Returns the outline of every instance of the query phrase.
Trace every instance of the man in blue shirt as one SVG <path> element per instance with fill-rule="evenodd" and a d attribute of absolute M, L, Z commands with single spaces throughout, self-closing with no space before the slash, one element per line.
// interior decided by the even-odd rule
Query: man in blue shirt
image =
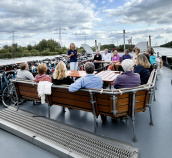
<path fill-rule="evenodd" d="M 131 59 L 131 56 L 129 54 L 129 50 L 127 49 L 126 48 L 125 53 L 122 57 L 122 61 L 126 59 Z"/>
<path fill-rule="evenodd" d="M 84 76 L 75 81 L 74 83 L 70 85 L 69 90 L 70 92 L 74 92 L 77 91 L 82 88 L 99 88 L 101 89 L 103 85 L 103 83 L 102 78 L 98 75 L 93 74 L 95 69 L 95 67 L 93 63 L 89 62 L 87 62 L 84 67 L 87 74 L 87 76 Z"/>

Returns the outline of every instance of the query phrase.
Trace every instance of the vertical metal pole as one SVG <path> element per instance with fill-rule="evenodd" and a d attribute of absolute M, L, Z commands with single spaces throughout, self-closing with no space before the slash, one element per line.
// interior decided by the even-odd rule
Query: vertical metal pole
<path fill-rule="evenodd" d="M 132 118 L 133 132 L 134 135 L 133 142 L 137 142 L 136 134 L 135 129 L 135 96 L 136 92 L 133 92 L 132 99 Z"/>
<path fill-rule="evenodd" d="M 50 107 L 48 95 L 46 95 L 46 97 L 48 105 L 48 118 L 50 118 Z"/>
<path fill-rule="evenodd" d="M 19 100 L 16 88 L 14 84 L 15 83 L 11 83 L 13 84 L 16 96 L 17 104 L 17 112 L 19 109 Z"/>
<path fill-rule="evenodd" d="M 149 47 L 151 47 L 151 36 L 149 34 Z"/>
<path fill-rule="evenodd" d="M 157 91 L 157 86 L 156 79 L 157 81 L 157 76 L 155 76 L 155 80 L 154 78 L 155 82 L 153 90 L 154 97 L 153 101 L 156 101 L 155 92 L 156 89 Z M 156 75 L 156 74 L 155 73 L 155 75 Z"/>
<path fill-rule="evenodd" d="M 113 101 L 113 111 L 112 111 L 114 116 L 116 116 L 116 115 L 118 111 L 116 109 L 116 99 L 117 97 L 113 95 L 112 99 Z"/>
<path fill-rule="evenodd" d="M 97 40 L 95 40 L 95 52 L 97 49 Z"/>
<path fill-rule="evenodd" d="M 125 30 L 123 30 L 123 34 L 124 46 L 124 52 L 125 50 Z"/>
<path fill-rule="evenodd" d="M 93 99 L 93 95 L 92 91 L 89 91 L 91 100 L 90 101 L 92 105 L 93 113 L 94 117 L 93 115 L 94 121 L 94 131 L 96 134 L 96 117 L 95 104 L 94 106 L 95 101 Z"/>
<path fill-rule="evenodd" d="M 150 89 L 152 90 L 148 93 L 150 94 L 148 108 L 149 106 L 150 119 L 150 125 L 153 126 L 154 126 L 152 116 L 152 112 L 151 108 L 152 102 L 152 97 L 154 90 L 155 89 Z"/>

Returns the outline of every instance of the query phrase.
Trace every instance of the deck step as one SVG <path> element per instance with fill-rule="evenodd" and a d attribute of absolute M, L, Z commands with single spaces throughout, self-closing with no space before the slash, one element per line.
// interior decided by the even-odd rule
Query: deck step
<path fill-rule="evenodd" d="M 112 139 L 102 136 L 77 128 L 52 120 L 45 118 L 37 117 L 33 117 L 33 114 L 21 110 L 17 111 L 12 108 L 8 108 L 0 111 L 0 128 L 1 128 L 28 141 L 56 155 L 63 158 L 68 157 L 76 157 L 105 158 L 111 157 L 112 158 L 136 158 L 139 154 L 139 150 L 133 146 L 133 145 Z"/>

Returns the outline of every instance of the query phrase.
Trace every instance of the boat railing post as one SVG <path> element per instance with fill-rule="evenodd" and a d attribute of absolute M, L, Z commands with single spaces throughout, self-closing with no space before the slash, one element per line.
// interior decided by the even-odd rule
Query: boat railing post
<path fill-rule="evenodd" d="M 116 99 L 117 97 L 113 95 L 112 97 L 113 103 L 113 110 L 112 111 L 114 116 L 117 114 L 118 110 L 116 110 Z"/>
<path fill-rule="evenodd" d="M 14 81 L 11 83 L 13 84 L 16 97 L 17 105 L 17 112 L 19 109 L 19 99 L 18 95 L 15 84 L 14 85 Z"/>
<path fill-rule="evenodd" d="M 152 112 L 151 108 L 152 104 L 152 99 L 154 91 L 154 86 L 149 93 L 150 94 L 149 101 L 147 105 L 149 107 L 150 119 L 150 125 L 153 126 L 154 126 L 152 116 Z"/>
<path fill-rule="evenodd" d="M 94 131 L 96 134 L 96 123 L 97 125 L 96 118 L 96 113 L 95 106 L 95 102 L 93 98 L 93 94 L 91 90 L 89 90 L 91 100 L 90 101 L 92 105 L 93 114 L 94 122 Z"/>
<path fill-rule="evenodd" d="M 50 106 L 49 97 L 50 96 L 46 95 L 46 99 L 48 104 L 48 118 L 50 118 Z"/>
<path fill-rule="evenodd" d="M 133 142 L 137 142 L 136 134 L 135 129 L 135 99 L 136 91 L 133 91 L 132 94 L 132 116 L 131 120 L 132 118 L 133 132 L 134 135 Z"/>

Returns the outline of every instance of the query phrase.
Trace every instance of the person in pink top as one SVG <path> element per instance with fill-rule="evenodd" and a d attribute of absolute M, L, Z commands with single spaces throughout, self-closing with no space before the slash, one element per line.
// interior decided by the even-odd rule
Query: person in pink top
<path fill-rule="evenodd" d="M 117 53 L 117 50 L 114 50 L 112 58 L 112 61 L 120 62 L 120 57 Z"/>
<path fill-rule="evenodd" d="M 38 67 L 38 73 L 35 77 L 34 81 L 36 82 L 43 81 L 47 81 L 52 82 L 52 80 L 50 76 L 45 74 L 47 72 L 47 68 L 46 64 L 40 64 Z"/>

